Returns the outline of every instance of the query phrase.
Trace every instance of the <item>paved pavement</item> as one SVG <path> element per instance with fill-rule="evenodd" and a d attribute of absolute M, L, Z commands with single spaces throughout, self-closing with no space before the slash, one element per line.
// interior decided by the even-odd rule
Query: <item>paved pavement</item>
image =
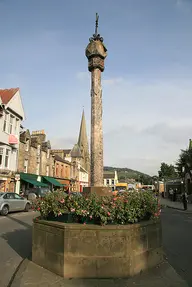
<path fill-rule="evenodd" d="M 59 287 L 137 287 L 135 286 L 142 287 L 189 287 L 177 274 L 173 268 L 166 262 L 155 268 L 149 272 L 143 273 L 142 274 L 129 279 L 75 279 L 67 280 L 60 277 L 38 266 L 33 263 L 28 261 L 24 263 L 21 269 L 17 274 L 13 283 L 10 287 L 52 287 L 50 286 Z"/>
<path fill-rule="evenodd" d="M 184 210 L 183 205 L 183 203 L 181 202 L 174 202 L 169 199 L 165 198 L 162 198 L 161 196 L 160 200 L 161 204 L 166 206 L 172 208 L 180 210 Z M 192 204 L 190 204 L 192 203 L 188 204 L 188 208 L 187 211 L 184 211 L 188 213 L 192 212 Z"/>
<path fill-rule="evenodd" d="M 33 212 L 23 213 L 17 213 L 11 214 L 6 217 L 0 216 L 0 287 L 7 287 L 10 281 L 12 276 L 20 263 L 24 259 L 22 258 L 30 257 L 31 251 L 31 240 L 32 230 L 31 232 L 32 218 L 37 214 Z"/>
<path fill-rule="evenodd" d="M 183 279 L 187 281 L 189 286 L 192 286 L 192 263 L 191 265 L 192 259 L 192 213 L 187 213 L 183 211 L 169 208 L 165 208 L 162 212 L 162 217 L 163 239 L 164 249 L 167 255 L 169 263 L 173 266 L 177 273 L 181 275 Z"/>

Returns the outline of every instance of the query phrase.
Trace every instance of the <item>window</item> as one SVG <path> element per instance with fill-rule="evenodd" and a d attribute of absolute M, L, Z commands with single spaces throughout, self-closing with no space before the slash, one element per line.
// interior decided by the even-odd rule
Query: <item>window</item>
<path fill-rule="evenodd" d="M 0 167 L 2 167 L 3 163 L 3 148 L 0 148 Z"/>
<path fill-rule="evenodd" d="M 14 193 L 9 193 L 5 194 L 3 198 L 6 199 L 14 199 Z"/>
<path fill-rule="evenodd" d="M 46 169 L 46 176 L 49 176 L 49 166 L 47 164 Z"/>
<path fill-rule="evenodd" d="M 37 163 L 36 172 L 37 175 L 39 175 L 40 165 L 40 163 Z"/>
<path fill-rule="evenodd" d="M 3 131 L 6 132 L 7 132 L 8 128 L 8 124 L 9 114 L 8 112 L 5 112 L 4 118 Z"/>
<path fill-rule="evenodd" d="M 19 200 L 23 200 L 25 198 L 23 198 L 17 194 L 15 192 L 14 195 L 15 199 Z"/>
<path fill-rule="evenodd" d="M 56 168 L 56 177 L 58 177 L 59 167 L 57 163 Z"/>
<path fill-rule="evenodd" d="M 19 134 L 19 119 L 16 118 L 15 123 L 15 135 Z"/>
<path fill-rule="evenodd" d="M 10 116 L 9 127 L 9 134 L 12 134 L 13 130 L 13 124 L 14 118 L 11 114 Z"/>
<path fill-rule="evenodd" d="M 25 151 L 29 151 L 29 140 L 27 138 L 25 146 Z"/>
<path fill-rule="evenodd" d="M 106 180 L 107 184 L 109 184 L 109 179 Z"/>
<path fill-rule="evenodd" d="M 5 160 L 5 168 L 8 168 L 9 166 L 10 152 L 10 150 L 8 149 L 6 149 Z"/>
<path fill-rule="evenodd" d="M 112 185 L 114 185 L 114 179 L 112 179 Z"/>
<path fill-rule="evenodd" d="M 63 165 L 61 165 L 61 169 L 60 173 L 61 172 L 60 176 L 62 179 L 63 175 Z"/>
<path fill-rule="evenodd" d="M 40 153 L 40 145 L 38 145 L 37 148 L 37 154 L 39 157 Z"/>
<path fill-rule="evenodd" d="M 47 159 L 49 159 L 50 155 L 50 149 L 48 149 L 47 152 Z"/>
<path fill-rule="evenodd" d="M 27 173 L 28 167 L 28 160 L 27 158 L 24 162 L 24 173 Z"/>

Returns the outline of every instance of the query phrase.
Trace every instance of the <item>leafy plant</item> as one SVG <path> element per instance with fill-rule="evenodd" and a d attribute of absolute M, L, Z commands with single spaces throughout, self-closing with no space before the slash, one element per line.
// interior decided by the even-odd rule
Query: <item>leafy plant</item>
<path fill-rule="evenodd" d="M 104 197 L 98 197 L 97 195 L 93 194 L 87 197 L 81 196 L 75 196 L 69 195 L 65 196 L 63 192 L 55 192 L 48 194 L 41 200 L 36 201 L 33 207 L 35 211 L 39 211 L 41 213 L 41 217 L 45 219 L 50 219 L 59 217 L 65 214 L 71 215 L 75 218 L 80 222 L 85 224 L 88 223 L 105 225 L 106 224 L 125 224 L 134 223 L 138 222 L 142 220 L 147 220 L 151 219 L 158 218 L 160 214 L 160 205 L 157 200 L 153 193 L 147 191 L 141 192 L 128 192 L 121 195 L 112 195 Z M 74 218 L 74 222 L 76 221 Z"/>

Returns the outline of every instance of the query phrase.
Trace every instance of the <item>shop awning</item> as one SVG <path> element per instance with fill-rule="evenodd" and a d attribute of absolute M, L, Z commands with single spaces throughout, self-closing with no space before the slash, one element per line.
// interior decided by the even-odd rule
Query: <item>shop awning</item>
<path fill-rule="evenodd" d="M 63 187 L 63 184 L 62 184 L 58 181 L 52 177 L 47 176 L 43 176 L 44 179 L 48 182 L 55 186 L 59 187 Z"/>
<path fill-rule="evenodd" d="M 35 186 L 45 187 L 49 187 L 48 186 L 47 184 L 34 180 L 25 178 L 23 179 L 22 180 Z"/>

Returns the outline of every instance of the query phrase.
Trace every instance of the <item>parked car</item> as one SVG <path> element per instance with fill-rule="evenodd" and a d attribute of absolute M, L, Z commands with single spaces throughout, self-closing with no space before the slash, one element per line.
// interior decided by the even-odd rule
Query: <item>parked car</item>
<path fill-rule="evenodd" d="M 32 188 L 28 190 L 26 190 L 25 194 L 24 192 L 24 197 L 25 197 L 29 200 L 35 200 L 37 198 L 41 197 L 41 198 L 45 197 L 46 194 L 50 192 L 51 192 L 49 188 L 47 187 L 35 187 L 37 188 Z"/>
<path fill-rule="evenodd" d="M 12 192 L 0 192 L 0 214 L 4 216 L 5 216 L 10 212 L 20 211 L 24 211 L 28 212 L 30 208 L 30 201 L 21 196 L 16 193 Z"/>

